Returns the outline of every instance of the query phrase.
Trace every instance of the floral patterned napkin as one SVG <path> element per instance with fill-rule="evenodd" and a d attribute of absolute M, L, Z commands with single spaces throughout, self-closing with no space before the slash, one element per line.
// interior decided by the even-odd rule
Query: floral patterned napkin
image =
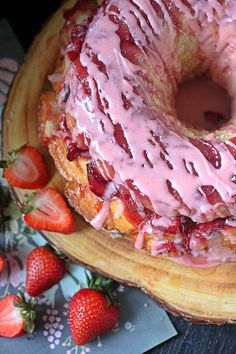
<path fill-rule="evenodd" d="M 139 290 L 120 285 L 116 295 L 121 308 L 121 316 L 119 324 L 113 331 L 97 339 L 85 346 L 74 346 L 67 323 L 68 307 L 69 298 L 85 283 L 85 275 L 84 268 L 76 264 L 71 264 L 70 269 L 60 283 L 56 285 L 37 299 L 37 309 L 38 317 L 36 325 L 36 330 L 33 335 L 11 339 L 0 338 L 0 352 L 6 354 L 24 353 L 23 354 L 41 353 L 45 354 L 53 352 L 57 354 L 83 354 L 87 353 L 128 354 L 140 354 L 152 348 L 177 334 L 165 311 Z M 13 202 L 9 200 L 6 187 L 1 179 L 0 200 L 0 212 L 9 218 L 8 223 L 0 225 L 0 249 L 6 254 L 7 266 L 0 276 L 0 297 L 12 292 L 17 294 L 17 290 L 20 286 L 24 291 L 25 269 L 25 261 L 28 254 L 35 247 L 46 243 L 43 237 L 22 223 L 19 212 Z M 6 20 L 1 20 L 0 25 L 0 117 L 6 100 L 7 93 L 18 67 L 18 63 L 23 62 L 23 52 Z M 0 118 L 0 131 L 1 129 L 1 116 Z"/>

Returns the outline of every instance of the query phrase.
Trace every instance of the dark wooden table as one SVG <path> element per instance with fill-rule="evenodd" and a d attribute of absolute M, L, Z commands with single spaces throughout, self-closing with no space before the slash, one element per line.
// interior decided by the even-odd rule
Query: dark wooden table
<path fill-rule="evenodd" d="M 236 329 L 235 325 L 223 325 L 219 326 L 215 325 L 202 325 L 189 322 L 181 318 L 179 318 L 169 315 L 179 335 L 173 338 L 159 346 L 147 352 L 147 354 L 236 354 Z"/>
<path fill-rule="evenodd" d="M 213 325 L 201 325 L 192 323 L 180 318 L 169 315 L 179 335 L 163 344 L 147 352 L 149 354 L 232 354 L 236 354 L 236 327 L 233 325 L 223 325 L 219 326 Z M 40 29 L 42 25 L 47 19 L 57 8 L 60 5 L 61 1 L 57 0 L 44 0 L 28 2 L 24 1 L 15 2 L 4 0 L 4 7 L 1 5 L 0 9 L 0 17 L 6 17 L 10 23 L 24 49 L 27 50 L 35 35 Z"/>

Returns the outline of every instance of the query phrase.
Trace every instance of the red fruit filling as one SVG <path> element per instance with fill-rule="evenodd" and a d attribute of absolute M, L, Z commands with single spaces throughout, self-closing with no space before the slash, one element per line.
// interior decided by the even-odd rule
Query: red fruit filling
<path fill-rule="evenodd" d="M 170 253 L 178 255 L 185 254 L 191 254 L 191 240 L 195 240 L 195 242 L 203 246 L 207 244 L 207 240 L 214 232 L 218 232 L 228 226 L 225 226 L 225 219 L 219 218 L 212 221 L 199 224 L 192 221 L 189 217 L 183 216 L 174 217 L 169 219 L 168 226 L 155 226 L 155 220 L 158 220 L 158 216 L 152 209 L 150 201 L 135 185 L 133 181 L 126 181 L 128 188 L 133 192 L 144 208 L 139 208 L 128 189 L 121 185 L 110 194 L 108 198 L 109 200 L 115 197 L 119 198 L 123 203 L 125 208 L 124 213 L 125 217 L 138 229 L 144 224 L 148 223 L 152 226 L 153 234 L 162 237 L 173 237 L 173 240 L 168 240 L 160 244 L 156 250 L 159 253 Z M 108 177 L 106 173 L 108 169 L 104 169 L 102 162 L 98 162 L 98 165 L 93 162 L 87 165 L 87 169 L 89 184 L 91 191 L 99 197 L 105 199 L 105 194 L 113 175 L 114 177 L 114 170 L 110 165 L 106 164 L 112 172 L 112 175 Z M 202 189 L 208 198 L 213 203 L 221 202 L 220 201 L 218 194 L 210 188 L 212 186 L 203 186 Z M 177 241 L 176 244 L 176 237 L 181 238 L 181 242 Z M 173 191 L 174 196 L 178 199 L 178 195 Z M 178 200 L 182 203 L 184 201 Z"/>
<path fill-rule="evenodd" d="M 200 139 L 193 139 L 191 138 L 189 139 L 194 146 L 199 149 L 206 159 L 217 169 L 219 169 L 221 166 L 221 156 L 219 152 L 210 142 Z"/>
<path fill-rule="evenodd" d="M 105 180 L 105 179 L 99 170 L 94 162 L 93 162 L 87 165 L 87 173 L 89 184 L 90 189 L 93 193 L 99 197 L 103 197 L 104 194 L 108 186 L 109 181 Z"/>

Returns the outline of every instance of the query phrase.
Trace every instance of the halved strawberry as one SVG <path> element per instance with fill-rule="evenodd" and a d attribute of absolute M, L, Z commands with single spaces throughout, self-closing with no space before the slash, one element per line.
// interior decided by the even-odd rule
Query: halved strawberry
<path fill-rule="evenodd" d="M 62 233 L 67 234 L 73 233 L 76 229 L 75 221 L 73 216 L 64 199 L 60 193 L 56 190 L 52 188 L 48 188 L 37 191 L 35 195 L 29 197 L 29 199 L 32 204 L 26 203 L 22 209 L 24 214 L 23 219 L 25 223 L 34 228 L 38 230 L 42 230 Z"/>
<path fill-rule="evenodd" d="M 35 308 L 35 303 L 33 299 L 30 299 L 27 303 L 23 295 L 19 296 L 11 294 L 0 299 L 0 337 L 6 337 L 10 338 L 14 337 L 21 336 L 27 333 L 32 333 L 34 329 L 34 322 L 36 317 Z"/>
<path fill-rule="evenodd" d="M 10 185 L 24 189 L 35 189 L 43 187 L 48 183 L 49 179 L 49 173 L 46 165 L 39 151 L 35 148 L 31 146 L 23 146 L 22 148 L 13 151 L 9 153 L 10 157 L 9 161 L 3 161 L 1 166 L 5 167 L 4 170 L 4 176 Z"/>

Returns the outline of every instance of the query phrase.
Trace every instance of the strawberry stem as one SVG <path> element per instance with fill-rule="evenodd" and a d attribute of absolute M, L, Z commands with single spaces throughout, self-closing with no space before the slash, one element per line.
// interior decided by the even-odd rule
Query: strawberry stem
<path fill-rule="evenodd" d="M 108 302 L 108 304 L 112 304 L 114 303 L 114 299 L 113 294 L 119 285 L 117 282 L 111 279 L 103 277 L 96 273 L 91 272 L 89 273 L 85 272 L 86 280 L 88 289 L 89 288 L 94 289 L 106 295 Z"/>
<path fill-rule="evenodd" d="M 27 214 L 32 211 L 34 210 L 34 208 L 32 204 L 33 200 L 34 201 L 36 194 L 37 193 L 30 193 L 28 194 L 29 193 L 25 194 L 25 199 L 23 203 L 22 204 L 20 209 L 22 214 Z"/>
<path fill-rule="evenodd" d="M 7 226 L 7 224 L 9 221 L 11 217 L 6 212 L 6 210 L 9 206 L 11 202 L 11 197 L 8 188 L 1 185 L 0 186 L 0 231 L 4 231 L 4 230 Z"/>
<path fill-rule="evenodd" d="M 6 169 L 5 168 L 7 167 L 17 159 L 17 155 L 20 150 L 27 145 L 25 144 L 20 147 L 16 149 L 11 150 L 8 154 L 9 155 L 9 159 L 8 160 L 4 160 L 0 161 L 0 168 Z"/>
<path fill-rule="evenodd" d="M 5 169 L 8 165 L 7 161 L 5 160 L 1 160 L 0 163 L 0 168 Z"/>
<path fill-rule="evenodd" d="M 20 300 L 18 301 L 19 300 L 14 301 L 14 306 L 20 309 L 20 312 L 23 320 L 25 324 L 24 325 L 24 329 L 26 332 L 31 334 L 34 330 L 35 325 L 34 324 L 36 317 L 35 304 L 35 300 L 34 298 L 30 298 L 27 302 L 25 296 L 21 289 L 19 289 L 19 296 Z"/>
<path fill-rule="evenodd" d="M 52 247 L 48 242 L 47 244 L 46 242 L 45 247 L 47 247 L 54 252 L 54 254 L 67 264 L 71 263 L 70 262 L 70 260 L 61 250 L 54 248 L 56 247 Z"/>

